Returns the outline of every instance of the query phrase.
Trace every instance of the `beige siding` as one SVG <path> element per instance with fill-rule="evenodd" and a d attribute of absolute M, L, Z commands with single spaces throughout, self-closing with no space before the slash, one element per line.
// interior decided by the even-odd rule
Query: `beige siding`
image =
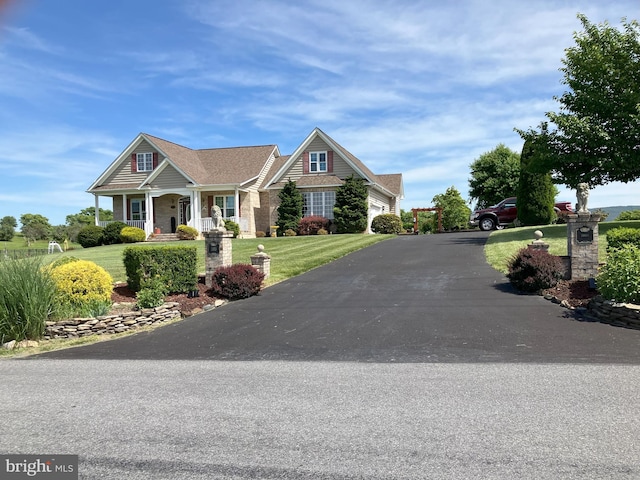
<path fill-rule="evenodd" d="M 131 160 L 131 153 L 128 158 L 123 161 L 104 183 L 103 185 L 112 185 L 134 183 L 142 183 L 144 180 L 151 172 L 132 173 L 131 166 L 132 158 Z M 135 149 L 132 153 L 140 153 L 157 152 L 148 142 L 142 141 Z"/>
<path fill-rule="evenodd" d="M 333 172 L 327 172 L 327 174 L 336 176 L 342 179 L 346 178 L 353 174 L 357 177 L 360 177 L 351 167 L 349 164 L 340 157 L 337 151 L 334 151 Z M 295 161 L 286 173 L 282 176 L 281 180 L 286 181 L 290 179 L 296 181 L 303 176 L 303 157 L 301 154 Z M 306 150 L 310 152 L 317 151 L 329 151 L 330 147 L 321 139 L 318 137 L 314 139 Z M 308 175 L 322 175 L 325 173 L 312 173 Z"/>
<path fill-rule="evenodd" d="M 172 166 L 168 166 L 151 182 L 154 188 L 164 189 L 179 188 L 184 188 L 188 181 L 187 179 Z"/>
<path fill-rule="evenodd" d="M 383 213 L 392 213 L 390 204 L 389 197 L 376 190 L 369 188 L 369 202 L 374 205 L 379 205 L 377 206 L 383 207 Z"/>

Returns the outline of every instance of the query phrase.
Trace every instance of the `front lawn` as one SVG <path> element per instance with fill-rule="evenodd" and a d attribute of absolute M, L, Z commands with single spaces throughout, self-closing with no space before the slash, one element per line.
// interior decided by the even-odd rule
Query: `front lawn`
<path fill-rule="evenodd" d="M 485 247 L 485 255 L 488 263 L 497 270 L 506 274 L 508 261 L 521 249 L 525 247 L 535 239 L 534 234 L 536 230 L 542 231 L 544 235 L 543 240 L 550 244 L 549 253 L 556 255 L 567 255 L 567 225 L 553 225 L 512 228 L 492 232 Z M 599 262 L 606 262 L 606 250 L 607 246 L 606 233 L 613 228 L 620 227 L 640 228 L 640 221 L 618 221 L 616 222 L 602 222 L 598 224 L 599 237 L 598 242 Z"/>
<path fill-rule="evenodd" d="M 328 235 L 246 239 L 232 239 L 233 263 L 251 263 L 250 256 L 258 252 L 257 247 L 261 243 L 265 248 L 264 252 L 271 256 L 271 277 L 264 283 L 271 285 L 316 267 L 330 262 L 347 254 L 381 241 L 396 237 L 393 235 L 348 235 Z M 63 256 L 71 256 L 94 262 L 107 270 L 116 282 L 126 282 L 126 275 L 122 255 L 123 250 L 127 245 L 119 244 L 85 249 L 79 249 L 48 255 L 48 260 L 52 261 Z M 157 245 L 196 245 L 198 254 L 198 271 L 205 273 L 205 251 L 204 240 L 159 243 Z"/>

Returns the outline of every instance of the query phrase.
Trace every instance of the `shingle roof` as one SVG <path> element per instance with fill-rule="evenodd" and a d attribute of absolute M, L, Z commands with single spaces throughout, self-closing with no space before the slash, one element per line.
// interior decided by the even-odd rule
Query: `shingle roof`
<path fill-rule="evenodd" d="M 148 134 L 144 134 L 149 140 L 167 155 L 172 162 L 199 185 L 226 184 L 241 184 L 257 177 L 276 147 L 272 145 L 193 150 Z"/>

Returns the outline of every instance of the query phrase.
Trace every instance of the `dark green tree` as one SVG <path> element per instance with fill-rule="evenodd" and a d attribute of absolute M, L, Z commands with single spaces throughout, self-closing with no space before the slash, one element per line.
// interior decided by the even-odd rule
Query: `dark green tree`
<path fill-rule="evenodd" d="M 566 56 L 562 61 L 563 83 L 569 88 L 559 97 L 554 97 L 560 104 L 559 112 L 550 112 L 546 114 L 548 121 L 542 122 L 537 129 L 517 130 L 524 140 L 540 139 L 540 145 L 549 150 L 543 155 L 537 156 L 532 168 L 543 173 L 550 171 L 555 182 L 576 188 L 578 183 L 585 182 L 591 186 L 602 185 L 614 181 L 628 182 L 640 178 L 640 77 L 640 24 L 636 21 L 622 20 L 622 29 L 615 28 L 606 23 L 594 25 L 583 15 L 578 14 L 583 27 L 583 32 L 574 33 L 575 46 L 565 49 Z"/>
<path fill-rule="evenodd" d="M 28 243 L 32 241 L 50 239 L 52 234 L 52 228 L 47 218 L 39 214 L 24 214 L 20 216 L 20 222 L 22 226 L 21 231 Z"/>
<path fill-rule="evenodd" d="M 334 219 L 338 233 L 361 233 L 365 231 L 367 227 L 368 213 L 368 206 L 367 202 L 368 194 L 367 186 L 362 178 L 356 177 L 352 174 L 344 180 L 344 184 L 337 188 L 334 210 Z"/>
<path fill-rule="evenodd" d="M 9 216 L 4 216 L 0 221 L 0 241 L 11 241 L 15 234 L 15 230 L 17 227 L 17 222 L 15 217 Z"/>
<path fill-rule="evenodd" d="M 453 186 L 447 189 L 445 193 L 434 196 L 432 201 L 434 206 L 442 208 L 442 219 L 443 229 L 450 230 L 466 228 L 469 224 L 469 219 L 471 211 L 467 206 L 465 201 L 461 196 L 459 191 Z"/>
<path fill-rule="evenodd" d="M 298 231 L 298 226 L 303 214 L 303 198 L 301 192 L 297 187 L 296 182 L 289 179 L 283 188 L 279 193 L 280 204 L 277 209 L 278 217 L 276 224 L 278 225 L 280 234 L 283 234 L 286 230 L 290 229 L 294 231 Z"/>
<path fill-rule="evenodd" d="M 496 204 L 506 198 L 515 196 L 520 172 L 520 155 L 507 147 L 503 144 L 499 144 L 494 150 L 484 153 L 470 165 L 471 175 L 469 182 L 469 194 L 472 201 L 476 201 L 477 208 L 485 208 Z"/>
<path fill-rule="evenodd" d="M 558 192 L 552 180 L 550 173 L 537 173 L 529 171 L 529 165 L 535 158 L 536 153 L 534 145 L 532 141 L 526 141 L 520 156 L 521 167 L 517 193 L 517 202 L 518 220 L 524 225 L 545 225 L 553 223 L 557 217 L 554 210 L 555 198 Z"/>

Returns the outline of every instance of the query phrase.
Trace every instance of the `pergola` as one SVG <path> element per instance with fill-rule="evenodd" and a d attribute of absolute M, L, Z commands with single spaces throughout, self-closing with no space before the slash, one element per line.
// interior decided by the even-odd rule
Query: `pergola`
<path fill-rule="evenodd" d="M 432 208 L 413 208 L 412 210 L 414 222 L 414 234 L 418 234 L 418 212 L 427 211 L 437 211 L 438 219 L 438 231 L 440 234 L 443 230 L 442 223 L 442 207 L 434 207 Z"/>

